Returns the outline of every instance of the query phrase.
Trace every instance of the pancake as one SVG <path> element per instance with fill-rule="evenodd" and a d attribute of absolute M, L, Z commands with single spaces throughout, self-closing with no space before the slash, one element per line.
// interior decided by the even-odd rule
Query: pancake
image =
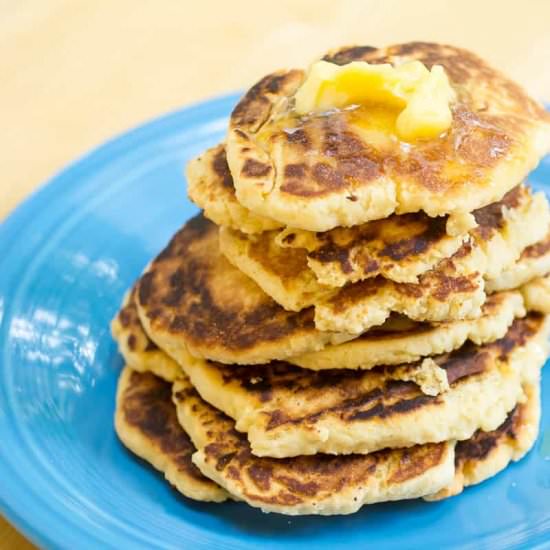
<path fill-rule="evenodd" d="M 255 281 L 265 292 L 286 309 L 293 311 L 315 305 L 315 322 L 318 330 L 344 332 L 358 334 L 384 322 L 392 312 L 404 314 L 417 321 L 441 322 L 458 320 L 479 316 L 479 307 L 485 299 L 483 277 L 492 278 L 514 265 L 524 249 L 544 237 L 548 230 L 549 220 L 548 204 L 543 194 L 532 195 L 527 188 L 518 185 L 502 201 L 474 212 L 478 225 L 471 233 L 470 241 L 463 244 L 451 258 L 441 261 L 433 270 L 423 273 L 415 283 L 396 283 L 380 276 L 343 287 L 340 292 L 320 283 L 305 245 L 285 249 L 278 246 L 279 235 L 276 231 L 248 236 L 228 228 L 220 228 L 220 249 L 232 264 Z M 329 255 L 335 257 L 339 254 L 333 250 Z M 303 243 L 303 232 L 297 240 Z M 344 230 L 350 233 L 358 228 Z M 383 222 L 373 222 L 362 227 Z M 285 232 L 287 236 L 298 234 Z"/>
<path fill-rule="evenodd" d="M 256 233 L 281 227 L 281 223 L 263 216 L 255 214 L 239 203 L 236 197 L 232 178 L 226 160 L 225 146 L 221 144 L 208 150 L 188 163 L 186 171 L 187 179 L 187 189 L 190 199 L 202 209 L 206 217 L 218 225 L 237 229 L 245 233 Z"/>
<path fill-rule="evenodd" d="M 520 290 L 523 296 L 526 306 L 531 310 L 540 312 L 546 314 L 550 314 L 550 275 L 546 275 L 532 280 L 523 286 Z"/>
<path fill-rule="evenodd" d="M 482 308 L 482 315 L 476 319 L 431 324 L 415 322 L 405 319 L 393 316 L 384 324 L 363 334 L 356 339 L 334 346 L 327 346 L 323 350 L 289 358 L 289 362 L 304 368 L 319 370 L 339 368 L 352 369 L 369 369 L 379 365 L 392 365 L 417 361 L 424 357 L 450 352 L 460 347 L 468 340 L 480 345 L 491 342 L 503 337 L 516 317 L 521 317 L 526 314 L 521 294 L 516 291 L 505 291 L 490 295 Z M 541 311 L 530 304 L 529 309 Z M 550 314 L 550 310 L 541 312 Z"/>
<path fill-rule="evenodd" d="M 550 271 L 550 232 L 545 237 L 545 238 L 524 250 L 518 260 L 510 268 L 503 271 L 498 277 L 488 280 L 486 286 L 487 292 L 493 292 L 521 287 L 534 279 L 547 275 Z"/>
<path fill-rule="evenodd" d="M 257 283 L 260 288 L 276 302 L 285 309 L 291 311 L 299 311 L 314 305 L 336 294 L 337 290 L 319 283 L 313 271 L 308 267 L 307 252 L 303 249 L 288 249 L 280 247 L 276 242 L 277 232 L 265 232 L 260 235 L 247 236 L 241 232 L 232 230 L 226 227 L 221 227 L 219 231 L 219 238 L 220 250 L 230 263 Z"/>
<path fill-rule="evenodd" d="M 480 347 L 470 343 L 449 354 L 429 359 L 446 372 L 450 390 L 435 396 L 425 395 L 415 383 L 392 380 L 391 372 L 399 367 L 381 367 L 364 371 L 339 370 L 311 371 L 282 363 L 251 367 L 228 366 L 195 359 L 181 365 L 202 398 L 235 420 L 237 430 L 246 433 L 254 454 L 279 458 L 320 453 L 340 454 L 373 452 L 388 447 L 395 448 L 440 441 L 469 439 L 478 429 L 489 431 L 496 429 L 505 419 L 508 413 L 522 397 L 522 383 L 535 379 L 546 358 L 548 323 L 542 314 L 530 313 L 526 318 L 515 320 L 505 337 Z"/>
<path fill-rule="evenodd" d="M 453 235 L 449 234 L 449 217 L 430 218 L 422 212 L 413 214 L 393 215 L 386 219 L 367 223 L 349 228 L 336 228 L 328 232 L 316 233 L 288 228 L 277 234 L 276 243 L 287 248 L 305 248 L 307 252 L 307 263 L 321 284 L 338 287 L 343 285 L 379 275 L 397 282 L 417 283 L 420 275 L 433 268 L 442 260 L 455 254 L 468 237 L 468 233 L 455 230 Z M 502 200 L 473 212 L 472 218 L 478 226 L 469 230 L 469 235 L 484 252 L 487 258 L 485 276 L 492 278 L 518 259 L 523 249 L 542 239 L 548 231 L 550 223 L 550 214 L 547 201 L 543 193 L 532 194 L 528 187 L 520 185 L 508 192 Z"/>
<path fill-rule="evenodd" d="M 313 231 L 326 231 L 339 226 L 351 226 L 386 217 L 393 213 L 403 214 L 422 210 L 432 217 L 453 213 L 469 212 L 499 200 L 531 171 L 550 148 L 550 116 L 517 85 L 470 52 L 447 45 L 413 42 L 384 48 L 350 47 L 331 52 L 324 60 L 340 65 L 356 61 L 398 64 L 417 59 L 427 66 L 443 65 L 457 99 L 451 104 L 452 126 L 438 138 L 408 142 L 397 139 L 394 129 L 397 112 L 383 106 L 361 105 L 298 116 L 294 110 L 294 95 L 306 77 L 303 70 L 279 71 L 264 77 L 247 92 L 232 112 L 226 144 L 227 157 L 239 202 L 257 214 L 271 218 L 288 226 Z"/>
<path fill-rule="evenodd" d="M 137 302 L 139 316 L 145 330 L 153 342 L 168 352 L 178 361 L 186 358 L 188 352 L 196 356 L 228 363 L 259 363 L 321 349 L 327 344 L 344 342 L 351 335 L 317 331 L 314 325 L 312 308 L 296 313 L 287 312 L 262 291 L 255 283 L 230 264 L 219 252 L 218 227 L 200 215 L 191 220 L 174 236 L 169 244 L 150 265 L 137 284 Z"/>
<path fill-rule="evenodd" d="M 303 456 L 280 460 L 253 456 L 247 438 L 235 430 L 233 421 L 225 415 L 202 400 L 187 379 L 181 379 L 174 383 L 173 398 L 181 425 L 190 436 L 198 450 L 193 456 L 193 461 L 205 475 L 212 479 L 237 498 L 265 511 L 293 515 L 317 514 L 322 515 L 351 514 L 366 504 L 415 498 L 439 491 L 451 481 L 454 471 L 454 443 L 439 443 L 394 450 L 384 450 L 368 455 L 331 456 L 327 455 Z"/>
<path fill-rule="evenodd" d="M 284 308 L 293 311 L 315 304 L 315 325 L 320 330 L 359 334 L 374 326 L 382 324 L 393 312 L 404 314 L 415 320 L 436 322 L 478 316 L 480 307 L 485 299 L 483 276 L 486 260 L 480 248 L 466 242 L 451 258 L 441 261 L 436 268 L 422 275 L 417 284 L 397 283 L 381 277 L 371 278 L 348 285 L 336 291 L 318 283 L 313 273 L 308 267 L 305 249 L 279 249 L 273 241 L 273 233 L 265 233 L 251 238 L 223 227 L 220 231 L 220 249 L 232 264 L 252 279 L 269 295 Z"/>
<path fill-rule="evenodd" d="M 398 313 L 417 321 L 440 322 L 475 318 L 481 316 L 481 307 L 485 301 L 484 280 L 482 275 L 485 258 L 480 248 L 466 242 L 452 258 L 441 261 L 436 268 L 422 275 L 417 284 L 399 283 L 380 277 L 369 279 L 345 286 L 334 296 L 315 306 L 315 327 L 320 330 L 360 334 L 375 326 L 384 323 L 392 313 Z"/>
<path fill-rule="evenodd" d="M 116 431 L 123 444 L 135 454 L 163 473 L 168 482 L 184 495 L 191 499 L 203 501 L 222 502 L 228 498 L 228 493 L 202 474 L 192 461 L 191 457 L 196 450 L 193 444 L 178 422 L 175 408 L 171 401 L 172 385 L 149 373 L 141 373 L 126 366 L 122 372 L 118 383 L 115 422 Z"/>
<path fill-rule="evenodd" d="M 137 308 L 135 302 L 136 290 L 134 286 L 124 298 L 121 309 L 111 323 L 111 331 L 114 339 L 117 343 L 126 365 L 139 372 L 150 372 L 163 379 L 170 382 L 182 375 L 181 368 L 178 363 L 160 349 L 146 334 L 139 319 Z"/>
<path fill-rule="evenodd" d="M 541 410 L 539 383 L 528 383 L 524 388 L 526 399 L 523 403 L 518 403 L 505 420 L 496 430 L 489 432 L 477 431 L 471 439 L 464 441 L 458 442 L 455 448 L 455 477 L 449 485 L 435 494 L 423 498 L 427 500 L 438 500 L 459 494 L 465 487 L 477 484 L 495 475 L 507 467 L 511 461 L 517 461 L 524 457 L 534 444 L 538 434 Z"/>

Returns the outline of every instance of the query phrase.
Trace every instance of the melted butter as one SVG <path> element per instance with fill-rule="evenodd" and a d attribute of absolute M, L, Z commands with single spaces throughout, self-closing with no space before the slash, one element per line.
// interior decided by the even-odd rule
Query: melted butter
<path fill-rule="evenodd" d="M 375 119 L 368 122 L 370 129 L 392 133 L 406 141 L 434 138 L 446 131 L 452 123 L 450 103 L 455 96 L 443 67 L 436 65 L 430 70 L 418 60 L 395 67 L 388 64 L 371 65 L 365 62 L 354 62 L 341 66 L 324 61 L 320 61 L 312 65 L 304 82 L 295 95 L 295 114 L 304 115 L 315 113 L 326 113 L 352 106 L 368 107 L 367 119 Z"/>

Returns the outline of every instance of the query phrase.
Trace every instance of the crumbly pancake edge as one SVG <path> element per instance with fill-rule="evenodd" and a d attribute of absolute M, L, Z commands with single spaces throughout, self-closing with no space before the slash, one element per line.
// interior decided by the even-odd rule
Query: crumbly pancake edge
<path fill-rule="evenodd" d="M 550 273 L 550 232 L 542 240 L 526 248 L 522 253 L 519 259 L 510 267 L 504 271 L 496 278 L 487 281 L 486 286 L 487 292 L 495 292 L 520 287 L 537 278 L 542 277 Z"/>
<path fill-rule="evenodd" d="M 439 322 L 478 317 L 481 313 L 481 307 L 486 300 L 485 285 L 481 272 L 485 259 L 480 249 L 467 243 L 452 257 L 441 262 L 436 268 L 422 275 L 419 284 L 413 285 L 395 282 L 380 278 L 369 279 L 344 287 L 334 296 L 315 306 L 315 325 L 318 330 L 359 334 L 385 322 L 392 313 L 398 313 L 417 321 Z"/>
<path fill-rule="evenodd" d="M 135 292 L 133 288 L 124 297 L 120 310 L 111 322 L 111 333 L 126 364 L 135 370 L 141 372 L 150 372 L 163 379 L 170 382 L 181 376 L 182 372 L 180 365 L 173 359 L 154 344 L 144 330 L 140 322 L 135 301 Z"/>
<path fill-rule="evenodd" d="M 489 297 L 482 309 L 482 315 L 476 319 L 437 323 L 424 329 L 420 323 L 418 330 L 407 331 L 402 335 L 392 332 L 388 333 L 374 330 L 371 338 L 368 331 L 358 338 L 335 346 L 328 346 L 319 351 L 289 358 L 289 362 L 304 368 L 319 370 L 338 368 L 353 369 L 369 369 L 379 365 L 394 365 L 417 361 L 422 358 L 450 352 L 461 347 L 468 339 L 477 344 L 490 343 L 504 336 L 515 318 L 525 316 L 525 308 L 519 291 L 506 291 Z M 497 301 L 496 308 L 490 307 Z"/>

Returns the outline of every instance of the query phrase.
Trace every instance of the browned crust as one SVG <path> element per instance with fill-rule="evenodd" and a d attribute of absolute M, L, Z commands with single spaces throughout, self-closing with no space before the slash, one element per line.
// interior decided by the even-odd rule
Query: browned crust
<path fill-rule="evenodd" d="M 246 435 L 234 430 L 234 422 L 216 409 L 205 404 L 202 422 L 213 426 L 210 435 L 210 443 L 203 448 L 205 460 L 213 466 L 221 476 L 230 479 L 242 487 L 243 496 L 248 500 L 262 504 L 292 506 L 316 499 L 320 501 L 350 486 L 356 487 L 377 475 L 378 468 L 391 459 L 392 468 L 384 471 L 390 484 L 402 483 L 419 475 L 440 463 L 446 451 L 446 443 L 417 446 L 406 449 L 384 450 L 366 455 L 354 455 L 336 456 L 320 454 L 282 459 L 260 458 L 252 454 Z M 175 401 L 183 402 L 187 399 L 200 399 L 194 390 L 175 393 Z"/>
<path fill-rule="evenodd" d="M 326 302 L 335 313 L 341 313 L 361 299 L 375 295 L 387 288 L 393 288 L 395 292 L 408 297 L 419 298 L 429 292 L 430 296 L 441 302 L 446 301 L 451 295 L 462 294 L 466 295 L 476 291 L 479 286 L 479 273 L 475 272 L 464 274 L 457 273 L 455 261 L 463 255 L 469 254 L 472 249 L 472 244 L 467 242 L 451 257 L 440 262 L 436 268 L 423 274 L 419 278 L 419 283 L 398 283 L 379 276 L 364 280 L 345 286 L 333 297 Z"/>
<path fill-rule="evenodd" d="M 140 373 L 132 370 L 128 386 L 121 396 L 120 404 L 125 423 L 132 428 L 140 432 L 178 467 L 178 469 L 202 483 L 212 483 L 204 477 L 193 463 L 191 457 L 196 450 L 190 439 L 178 422 L 176 411 L 171 399 L 172 385 L 149 373 Z"/>
<path fill-rule="evenodd" d="M 135 303 L 136 293 L 136 285 L 131 290 L 128 298 L 118 313 L 116 318 L 120 324 L 128 333 L 127 340 L 128 348 L 133 352 L 147 352 L 159 350 L 158 346 L 148 337 L 144 331 L 140 321 L 137 308 Z"/>
<path fill-rule="evenodd" d="M 358 226 L 357 236 L 341 245 L 334 241 L 332 232 L 318 233 L 319 241 L 327 241 L 309 255 L 310 258 L 321 263 L 338 263 L 342 272 L 349 273 L 352 269 L 352 263 L 362 266 L 364 275 L 376 271 L 380 268 L 379 261 L 372 259 L 368 247 L 369 242 L 380 239 L 386 220 L 381 220 Z M 383 260 L 391 262 L 400 262 L 412 257 L 419 256 L 447 236 L 446 229 L 447 217 L 430 218 L 423 213 L 413 213 L 415 214 L 394 215 L 388 220 L 403 226 L 412 226 L 413 233 L 397 240 L 388 237 L 384 247 L 376 254 Z M 352 255 L 356 246 L 361 249 L 362 253 Z"/>
<path fill-rule="evenodd" d="M 315 332 L 312 308 L 295 313 L 286 311 L 231 265 L 220 255 L 218 244 L 217 227 L 200 213 L 185 225 L 172 239 L 169 244 L 153 262 L 138 284 L 138 297 L 139 303 L 153 327 L 181 337 L 184 342 L 197 344 L 203 348 L 213 345 L 229 350 L 248 350 L 262 343 L 282 341 L 286 338 L 299 333 Z M 216 275 L 218 284 L 223 273 L 236 278 L 236 288 L 221 298 L 216 293 L 213 280 Z M 234 296 L 239 290 L 244 296 L 240 300 Z"/>
<path fill-rule="evenodd" d="M 213 171 L 217 176 L 222 183 L 223 187 L 230 190 L 234 193 L 234 182 L 227 163 L 226 152 L 225 147 L 219 146 L 212 160 L 212 167 Z"/>
<path fill-rule="evenodd" d="M 219 370 L 225 384 L 237 384 L 259 402 L 266 405 L 266 429 L 272 430 L 284 424 L 312 424 L 322 415 L 337 414 L 342 421 L 351 422 L 394 416 L 439 403 L 440 397 L 425 395 L 415 383 L 392 380 L 392 371 L 406 366 L 381 366 L 368 371 L 345 370 L 339 369 L 316 371 L 309 371 L 284 362 L 273 362 L 267 365 L 245 366 L 225 365 L 210 362 L 211 366 Z M 482 373 L 493 365 L 496 360 L 505 361 L 513 350 L 525 344 L 540 328 L 545 316 L 531 312 L 526 318 L 516 319 L 504 337 L 490 344 L 478 347 L 469 341 L 459 349 L 433 359 L 445 370 L 451 388 L 469 377 Z M 338 388 L 338 398 L 332 406 L 310 412 L 291 416 L 277 404 L 282 395 L 301 396 L 313 401 L 326 394 L 334 395 L 334 388 Z M 363 389 L 367 380 L 371 380 L 375 387 L 367 392 Z M 413 370 L 417 363 L 413 363 L 408 366 Z"/>
<path fill-rule="evenodd" d="M 543 240 L 536 243 L 526 248 L 522 253 L 519 262 L 522 260 L 536 259 L 542 257 L 550 251 L 550 232 Z"/>
<path fill-rule="evenodd" d="M 231 119 L 235 126 L 240 127 L 248 128 L 253 130 L 258 128 L 267 118 L 271 112 L 272 102 L 273 98 L 280 94 L 284 94 L 286 90 L 302 77 L 302 71 L 295 70 L 293 71 L 280 71 L 266 76 L 252 86 L 236 106 L 231 115 Z"/>
<path fill-rule="evenodd" d="M 487 432 L 479 430 L 468 440 L 458 442 L 455 451 L 455 462 L 458 467 L 467 462 L 472 460 L 479 461 L 483 460 L 504 440 L 516 440 L 521 432 L 521 427 L 524 421 L 525 411 L 525 404 L 519 404 L 510 412 L 504 422 L 495 430 Z"/>

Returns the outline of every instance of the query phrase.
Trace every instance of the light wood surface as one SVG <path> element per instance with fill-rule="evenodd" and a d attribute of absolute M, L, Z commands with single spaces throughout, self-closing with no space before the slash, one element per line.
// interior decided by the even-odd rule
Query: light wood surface
<path fill-rule="evenodd" d="M 352 43 L 379 45 L 411 40 L 435 40 L 471 48 L 522 83 L 538 98 L 550 101 L 550 1 L 544 0 L 517 2 L 497 0 L 377 0 L 279 0 L 275 2 L 236 0 L 229 2 L 215 0 L 0 0 L 0 106 L 2 126 L 0 141 L 2 176 L 0 183 L 0 220 L 20 201 L 64 165 L 107 138 L 156 115 L 209 96 L 246 87 L 267 72 L 278 67 L 304 65 L 329 48 Z M 0 518 L 0 550 L 33 548 Z"/>

